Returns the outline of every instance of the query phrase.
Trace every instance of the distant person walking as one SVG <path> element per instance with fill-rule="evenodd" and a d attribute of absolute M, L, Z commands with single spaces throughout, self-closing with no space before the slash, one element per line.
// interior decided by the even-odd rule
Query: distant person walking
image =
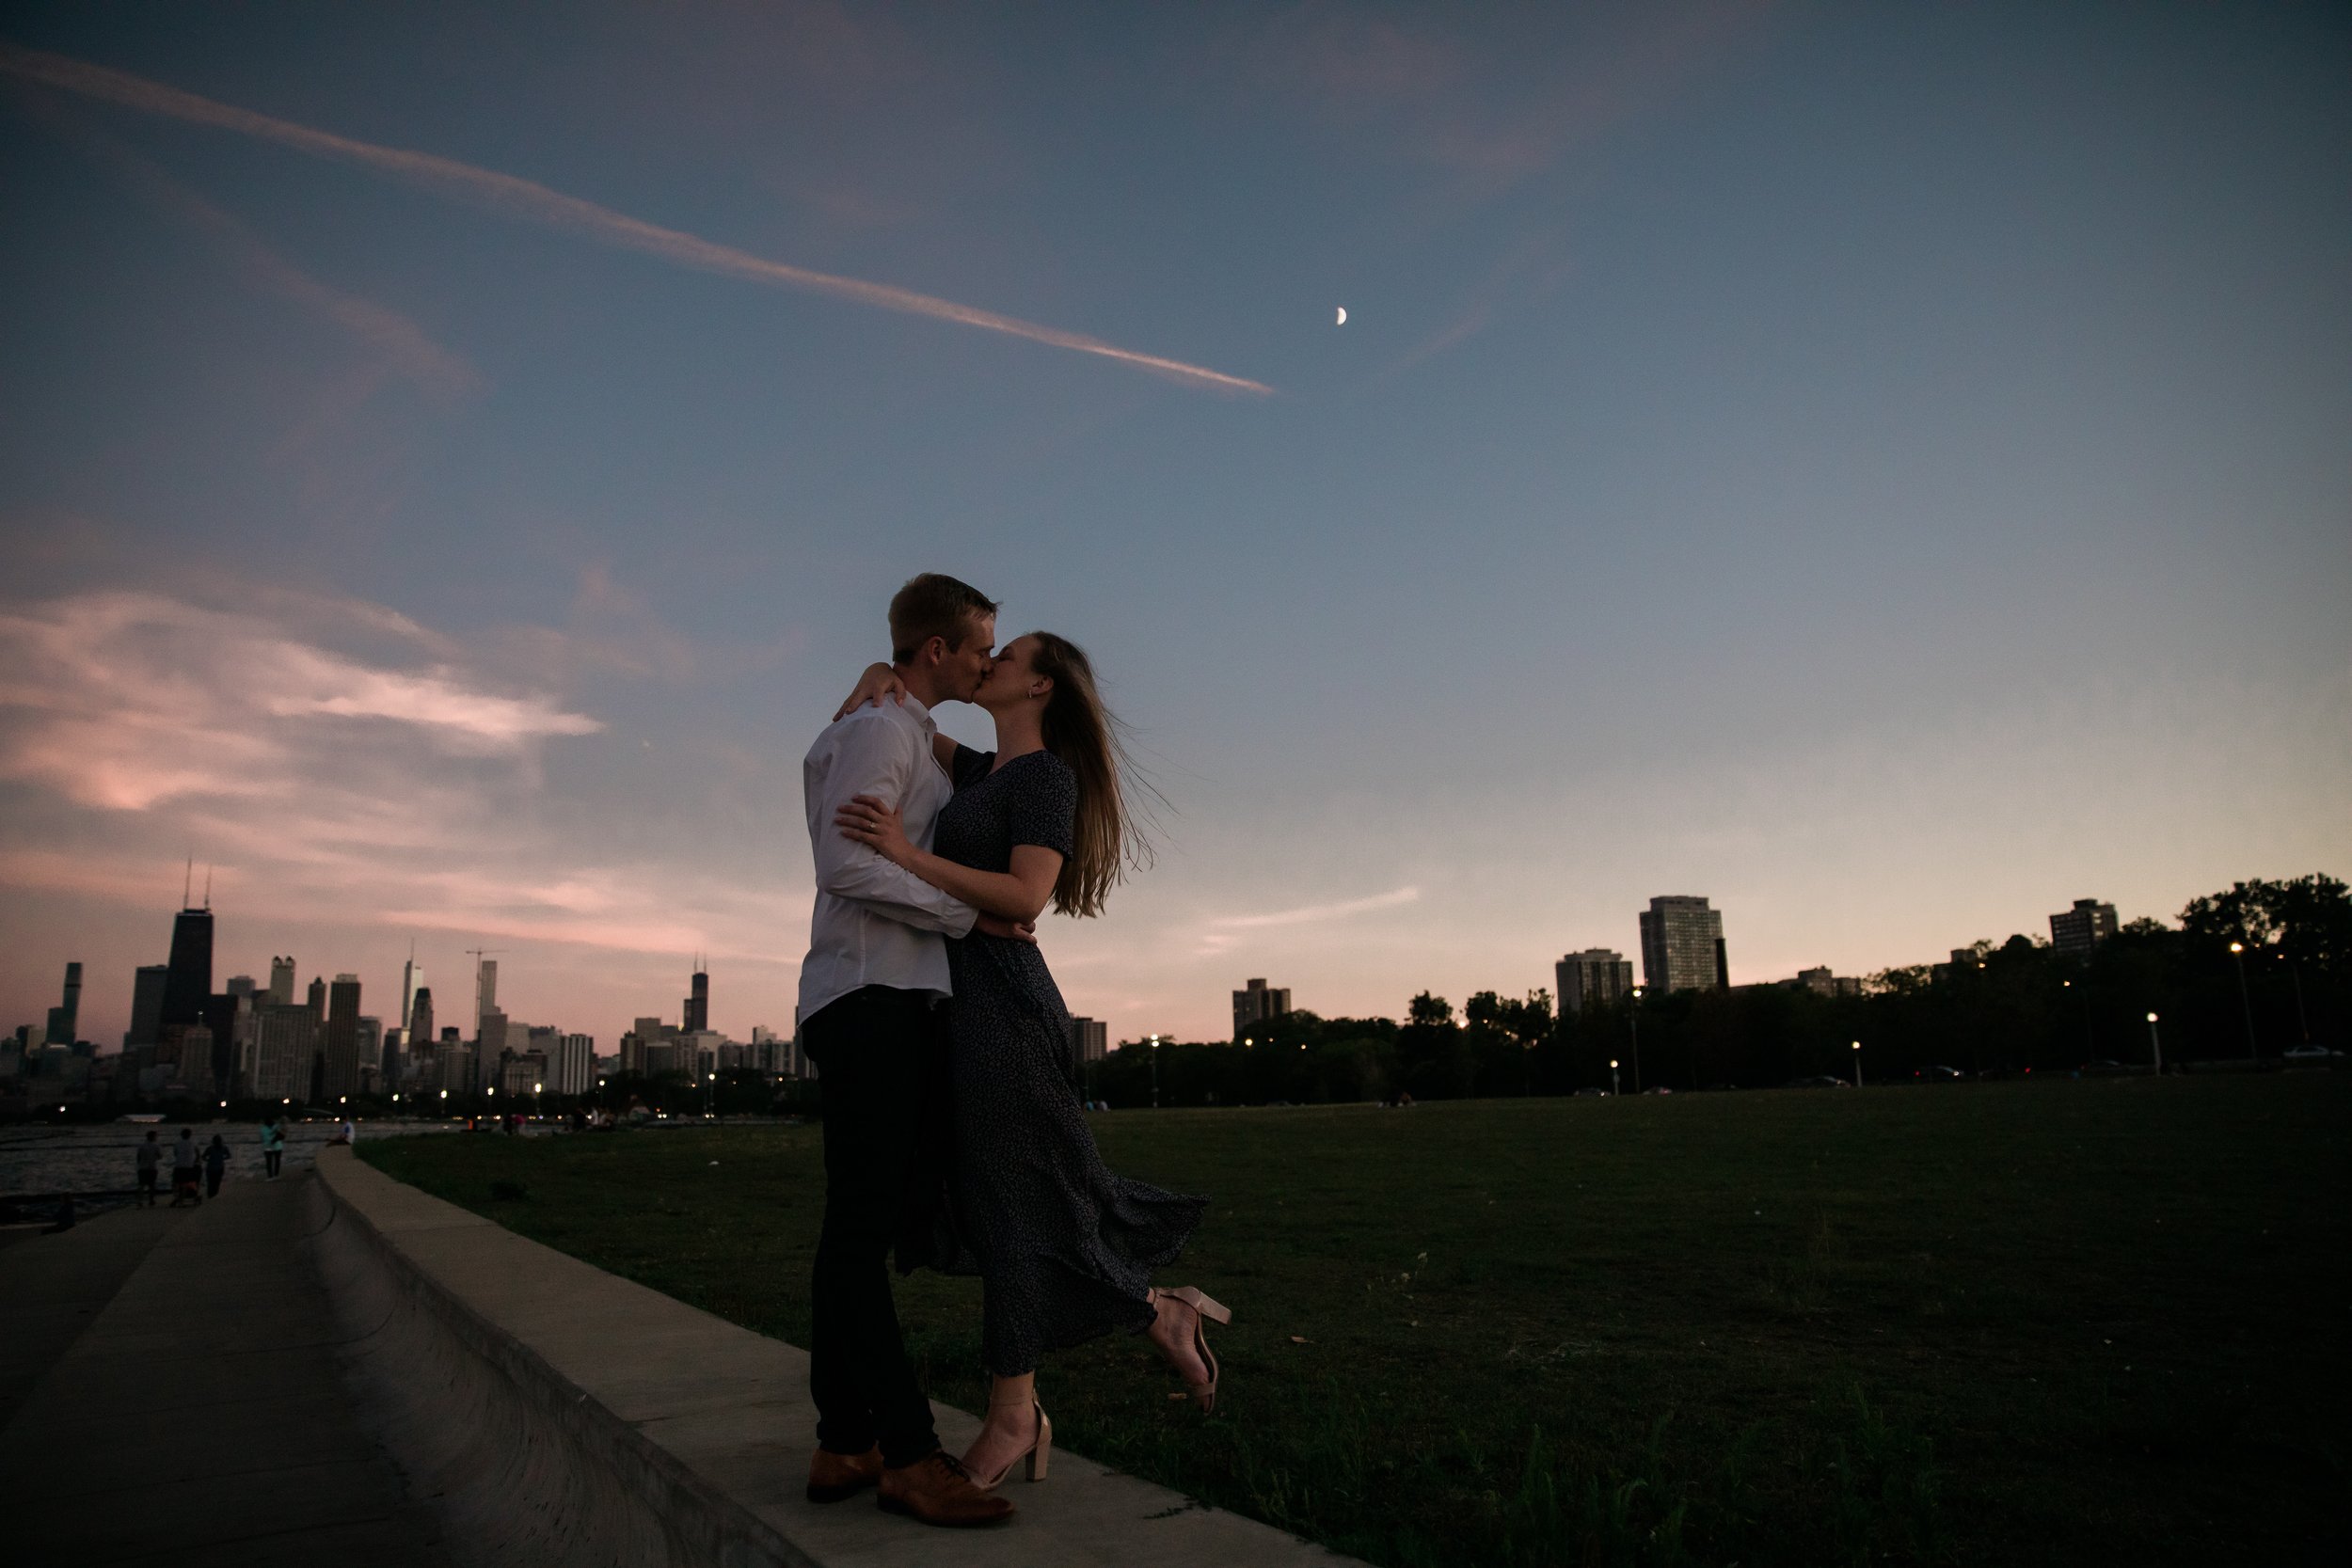
<path fill-rule="evenodd" d="M 136 1147 L 136 1177 L 143 1206 L 154 1206 L 162 1151 L 156 1132 L 151 1130 L 146 1132 L 145 1140 Z"/>
<path fill-rule="evenodd" d="M 261 1132 L 261 1137 L 266 1178 L 274 1180 L 279 1176 L 284 1153 L 285 1138 L 282 1124 L 275 1115 L 264 1120 Z"/>
<path fill-rule="evenodd" d="M 200 1154 L 190 1129 L 183 1127 L 172 1149 L 173 1161 L 173 1196 L 170 1206 L 179 1207 L 184 1201 L 200 1204 L 201 1199 L 199 1190 Z"/>
<path fill-rule="evenodd" d="M 215 1133 L 202 1152 L 205 1180 L 205 1195 L 207 1198 L 216 1197 L 220 1190 L 226 1168 L 230 1159 L 230 1151 L 220 1134 Z"/>

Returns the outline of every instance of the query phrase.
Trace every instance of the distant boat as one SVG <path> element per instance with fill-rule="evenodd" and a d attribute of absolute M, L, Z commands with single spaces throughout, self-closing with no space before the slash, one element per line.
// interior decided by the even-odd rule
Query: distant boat
<path fill-rule="evenodd" d="M 165 1117 L 159 1113 L 143 1113 L 139 1114 L 125 1114 L 117 1119 L 133 1123 L 147 1124 L 159 1123 L 165 1120 Z"/>

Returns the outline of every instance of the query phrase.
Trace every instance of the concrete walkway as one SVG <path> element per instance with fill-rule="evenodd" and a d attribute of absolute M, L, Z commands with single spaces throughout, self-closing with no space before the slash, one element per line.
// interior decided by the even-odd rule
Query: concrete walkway
<path fill-rule="evenodd" d="M 14 1565 L 167 1562 L 173 1568 L 263 1568 L 269 1564 L 436 1565 L 446 1560 L 431 1520 L 405 1497 L 401 1477 L 377 1443 L 360 1429 L 343 1382 L 328 1303 L 306 1250 L 305 1178 L 232 1183 L 199 1210 L 122 1210 L 0 1252 L 0 1322 L 8 1325 L 0 1364 L 0 1466 L 10 1498 L 6 1553 Z"/>
<path fill-rule="evenodd" d="M 725 1565 L 729 1568 L 1343 1568 L 1348 1559 L 1062 1451 L 1045 1485 L 1013 1485 L 1019 1517 L 995 1530 L 944 1532 L 879 1512 L 870 1496 L 821 1509 L 802 1497 L 814 1426 L 804 1354 L 582 1263 L 386 1177 L 338 1148 L 300 1177 L 234 1183 L 200 1210 L 126 1210 L 0 1250 L 0 1467 L 10 1501 L 0 1549 L 10 1568 L 151 1562 L 172 1568 L 474 1564 Z M 953 1451 L 976 1432 L 972 1417 L 940 1407 L 940 1434 Z"/>

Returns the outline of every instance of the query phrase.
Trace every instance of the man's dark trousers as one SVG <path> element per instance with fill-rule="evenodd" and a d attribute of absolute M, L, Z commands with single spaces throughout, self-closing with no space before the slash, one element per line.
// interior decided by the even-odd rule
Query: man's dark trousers
<path fill-rule="evenodd" d="M 802 1047 L 819 1071 L 827 1188 L 812 1288 L 811 1391 L 818 1408 L 819 1447 L 837 1453 L 862 1453 L 879 1442 L 887 1467 L 912 1465 L 939 1448 L 931 1412 L 907 1358 L 890 1286 L 887 1258 L 911 1211 L 919 1210 L 918 1190 L 936 1169 L 935 1151 L 926 1147 L 925 1110 L 935 1091 L 942 1030 L 937 1000 L 927 993 L 870 985 L 828 1004 L 801 1024 Z"/>

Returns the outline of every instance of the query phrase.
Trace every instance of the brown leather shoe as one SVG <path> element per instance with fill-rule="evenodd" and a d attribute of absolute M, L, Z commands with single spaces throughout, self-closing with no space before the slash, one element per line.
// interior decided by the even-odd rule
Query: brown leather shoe
<path fill-rule="evenodd" d="M 1016 1510 L 1007 1498 L 981 1491 L 960 1463 L 942 1449 L 909 1466 L 883 1469 L 880 1481 L 879 1506 L 885 1511 L 907 1514 L 926 1524 L 955 1528 L 989 1525 L 1009 1518 Z"/>
<path fill-rule="evenodd" d="M 884 1467 L 878 1445 L 860 1454 L 839 1454 L 820 1449 L 813 1455 L 806 1495 L 811 1503 L 829 1503 L 843 1500 L 880 1481 Z"/>

